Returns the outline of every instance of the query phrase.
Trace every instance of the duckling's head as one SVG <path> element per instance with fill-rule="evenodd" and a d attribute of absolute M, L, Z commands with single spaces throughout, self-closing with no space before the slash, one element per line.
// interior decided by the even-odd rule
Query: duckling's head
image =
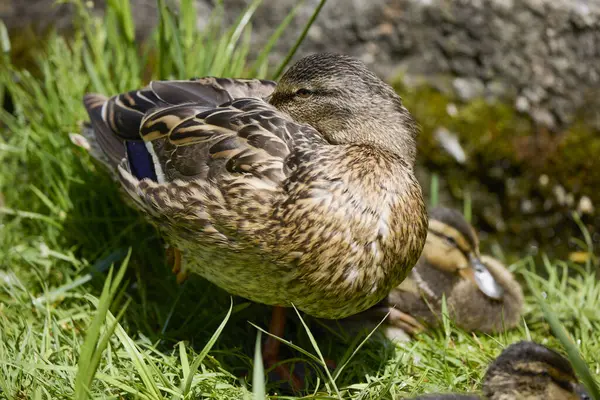
<path fill-rule="evenodd" d="M 521 286 L 508 269 L 498 260 L 488 255 L 482 255 L 480 259 L 497 283 L 503 288 L 504 292 L 501 301 L 491 299 L 470 281 L 461 280 L 452 287 L 450 294 L 446 293 L 448 309 L 457 326 L 467 331 L 478 331 L 488 333 L 500 332 L 516 327 L 521 321 L 524 300 Z"/>
<path fill-rule="evenodd" d="M 315 128 L 332 144 L 367 144 L 388 150 L 400 156 L 412 167 L 416 153 L 415 142 L 418 132 L 418 128 L 411 115 L 402 104 L 401 99 L 390 86 L 385 83 L 372 72 L 361 62 L 348 56 L 329 53 L 319 53 L 303 58 L 293 65 L 282 77 L 269 100 L 274 106 L 290 115 L 296 121 L 309 124 Z"/>
<path fill-rule="evenodd" d="M 523 341 L 508 346 L 495 361 L 489 367 L 484 378 L 483 389 L 485 397 L 492 400 L 501 399 L 508 400 L 515 399 L 531 400 L 535 399 L 554 400 L 590 400 L 589 396 L 583 387 L 579 384 L 571 365 L 568 360 L 556 352 L 542 345 L 533 342 Z"/>
<path fill-rule="evenodd" d="M 437 207 L 429 211 L 430 220 L 426 243 L 422 255 L 425 262 L 430 266 L 439 270 L 453 273 L 457 272 L 462 276 L 476 284 L 483 293 L 492 298 L 497 299 L 502 298 L 503 290 L 480 260 L 479 241 L 474 229 L 457 210 L 444 207 Z"/>

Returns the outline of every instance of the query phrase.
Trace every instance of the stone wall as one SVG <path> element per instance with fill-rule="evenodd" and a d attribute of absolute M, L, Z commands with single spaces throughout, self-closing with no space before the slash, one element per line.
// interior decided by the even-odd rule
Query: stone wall
<path fill-rule="evenodd" d="M 598 104 L 596 93 L 600 86 L 600 0 L 329 0 L 298 55 L 325 50 L 347 53 L 362 59 L 387 78 L 393 78 L 401 72 L 409 79 L 423 79 L 446 91 L 451 91 L 466 100 L 482 96 L 508 99 L 519 110 L 527 113 L 540 123 L 553 128 L 567 125 L 576 118 L 584 119 L 596 128 L 600 128 L 600 116 L 589 104 Z M 10 28 L 19 29 L 28 23 L 44 27 L 54 23 L 64 28 L 71 23 L 73 6 L 53 6 L 54 0 L 0 0 L 0 16 Z M 254 46 L 259 49 L 277 25 L 294 6 L 298 0 L 265 0 L 257 11 L 253 24 L 255 29 Z M 284 55 L 319 0 L 306 0 L 291 28 L 284 35 L 272 57 L 277 59 Z M 138 34 L 145 36 L 155 24 L 156 9 L 154 0 L 133 0 Z M 246 0 L 224 0 L 229 19 L 233 20 L 250 1 Z M 200 24 L 204 23 L 213 6 L 211 0 L 197 0 Z M 96 1 L 95 8 L 102 9 L 105 1 Z"/>
<path fill-rule="evenodd" d="M 562 126 L 571 122 L 590 101 L 596 102 L 596 93 L 600 86 L 600 2 L 595 0 L 329 0 L 301 49 L 301 53 L 327 50 L 348 53 L 364 60 L 382 75 L 392 79 L 401 71 L 409 78 L 423 78 L 446 91 L 452 91 L 466 101 L 479 96 L 501 97 L 513 102 L 518 110 L 529 113 L 536 121 L 551 127 Z M 261 42 L 296 1 L 292 0 L 267 1 L 257 12 L 256 28 L 258 35 L 257 42 Z M 290 30 L 278 48 L 284 52 L 318 0 L 310 0 L 302 10 L 295 29 Z M 583 117 L 600 128 L 599 113 L 583 113 Z M 231 11 L 234 15 L 243 1 L 225 1 L 232 6 Z"/>

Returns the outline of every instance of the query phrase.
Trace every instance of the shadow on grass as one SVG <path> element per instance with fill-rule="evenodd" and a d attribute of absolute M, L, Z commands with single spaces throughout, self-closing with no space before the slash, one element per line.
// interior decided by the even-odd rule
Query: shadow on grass
<path fill-rule="evenodd" d="M 199 276 L 192 276 L 182 285 L 176 284 L 175 277 L 167 267 L 163 243 L 156 230 L 122 200 L 117 186 L 106 173 L 95 171 L 90 179 L 71 186 L 69 197 L 74 203 L 64 223 L 64 242 L 79 249 L 77 256 L 89 260 L 94 278 L 88 285 L 95 296 L 99 296 L 108 268 L 113 262 L 117 264 L 125 255 L 128 248 L 132 247 L 132 254 L 125 280 L 127 284 L 126 293 L 132 300 L 121 323 L 131 337 L 146 336 L 161 352 L 170 353 L 179 341 L 185 341 L 198 350 L 205 345 L 222 321 L 230 305 L 231 295 Z M 234 309 L 226 327 L 206 363 L 216 363 L 236 377 L 246 376 L 251 372 L 257 331 L 250 322 L 267 329 L 272 308 L 234 296 Z M 386 361 L 394 357 L 395 346 L 384 340 L 369 340 L 346 367 L 336 383 L 341 387 L 364 379 L 365 375 L 375 375 L 384 368 Z M 308 316 L 302 315 L 325 358 L 338 363 L 347 357 L 369 332 L 349 334 L 342 328 L 324 329 L 320 322 Z M 309 337 L 294 311 L 289 309 L 284 338 L 314 354 Z M 309 388 L 314 387 L 320 368 L 300 353 L 284 345 L 282 349 L 281 360 L 298 359 Z M 282 389 L 276 382 L 270 382 L 266 389 Z"/>

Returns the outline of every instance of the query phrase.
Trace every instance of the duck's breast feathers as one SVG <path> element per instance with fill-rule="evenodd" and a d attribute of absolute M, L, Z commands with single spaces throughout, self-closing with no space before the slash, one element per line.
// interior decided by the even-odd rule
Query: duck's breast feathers
<path fill-rule="evenodd" d="M 210 176 L 217 180 L 238 175 L 248 175 L 277 184 L 287 176 L 286 162 L 291 154 L 301 146 L 321 145 L 326 143 L 317 131 L 307 126 L 295 123 L 263 100 L 255 98 L 246 98 L 235 100 L 215 108 L 186 104 L 161 108 L 149 113 L 143 118 L 140 129 L 140 136 L 151 145 L 159 166 L 163 171 L 167 181 L 178 178 L 206 178 Z"/>

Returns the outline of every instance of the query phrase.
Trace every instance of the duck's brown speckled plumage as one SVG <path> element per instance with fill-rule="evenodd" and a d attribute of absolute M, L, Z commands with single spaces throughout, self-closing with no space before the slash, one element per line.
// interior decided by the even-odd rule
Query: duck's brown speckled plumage
<path fill-rule="evenodd" d="M 579 382 L 569 361 L 564 357 L 550 348 L 534 342 L 522 341 L 508 346 L 490 365 L 485 375 L 483 383 L 483 395 L 439 394 L 434 394 L 419 396 L 413 400 L 465 400 L 469 399 L 494 400 L 590 400 L 589 394 Z"/>
<path fill-rule="evenodd" d="M 109 154 L 107 163 L 118 166 L 118 177 L 127 194 L 182 254 L 186 269 L 202 276 L 233 294 L 266 304 L 288 306 L 292 304 L 311 315 L 327 318 L 339 318 L 362 311 L 380 300 L 406 276 L 420 255 L 426 237 L 427 219 L 419 185 L 413 174 L 415 124 L 395 93 L 357 62 L 347 57 L 327 54 L 303 60 L 298 65 L 306 70 L 305 79 L 295 66 L 282 79 L 281 88 L 270 81 L 205 78 L 195 81 L 153 82 L 148 88 L 107 99 L 98 95 L 87 95 L 85 100 L 99 148 Z M 137 179 L 132 173 L 128 160 L 123 157 L 122 140 L 137 140 L 141 138 L 152 147 L 159 171 L 157 181 Z M 342 117 L 336 114 L 336 103 L 340 107 L 368 95 L 378 105 L 376 114 L 368 109 L 345 116 L 344 125 L 366 118 L 370 123 L 342 133 L 331 125 L 316 129 L 304 116 L 307 109 L 331 123 Z M 320 90 L 336 90 L 300 100 L 291 89 L 299 84 L 320 86 Z M 355 80 L 353 89 L 333 88 L 331 82 L 342 79 L 350 74 Z M 328 110 L 318 99 L 333 98 Z M 367 84 L 361 82 L 361 74 L 367 74 Z M 368 125 L 376 131 L 363 132 Z M 330 83 L 318 81 L 322 77 L 328 78 Z"/>

